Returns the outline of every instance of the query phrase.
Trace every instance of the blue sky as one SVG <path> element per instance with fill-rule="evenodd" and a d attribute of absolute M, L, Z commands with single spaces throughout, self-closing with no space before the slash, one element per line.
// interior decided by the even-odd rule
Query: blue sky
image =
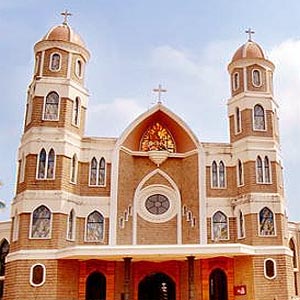
<path fill-rule="evenodd" d="M 73 14 L 69 23 L 84 39 L 91 53 L 91 59 L 86 71 L 86 85 L 90 92 L 86 136 L 118 136 L 134 118 L 147 109 L 155 102 L 155 95 L 150 91 L 160 83 L 169 91 L 163 96 L 163 103 L 186 121 L 201 141 L 228 142 L 227 101 L 229 97 L 229 77 L 227 71 L 227 66 L 236 49 L 246 41 L 245 29 L 251 26 L 255 31 L 254 39 L 262 46 L 269 59 L 273 61 L 276 66 L 274 82 L 276 99 L 280 106 L 280 120 L 282 151 L 282 157 L 284 164 L 286 195 L 290 219 L 300 221 L 300 205 L 298 188 L 300 164 L 300 31 L 299 21 L 300 2 L 295 0 L 287 1 L 265 1 L 221 0 L 217 1 L 181 0 L 99 0 L 77 1 L 0 0 L 0 35 L 2 40 L 0 50 L 0 82 L 2 93 L 2 104 L 0 134 L 0 179 L 3 185 L 0 191 L 0 198 L 6 202 L 8 208 L 0 213 L 0 220 L 8 219 L 9 215 L 9 204 L 14 195 L 16 162 L 16 154 L 22 132 L 27 87 L 31 79 L 33 68 L 33 45 L 46 34 L 51 27 L 62 22 L 60 12 L 68 8 Z"/>

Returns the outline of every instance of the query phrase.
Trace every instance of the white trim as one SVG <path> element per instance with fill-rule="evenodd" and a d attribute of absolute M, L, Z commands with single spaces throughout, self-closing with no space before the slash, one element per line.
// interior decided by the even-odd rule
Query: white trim
<path fill-rule="evenodd" d="M 256 87 L 261 87 L 262 85 L 262 73 L 260 69 L 255 68 L 255 69 L 252 70 L 251 75 L 251 81 L 253 86 Z M 256 83 L 255 85 L 254 78 L 254 72 L 257 71 L 259 75 L 259 82 L 258 86 Z"/>
<path fill-rule="evenodd" d="M 31 285 L 35 287 L 37 287 L 41 286 L 45 283 L 46 279 L 46 269 L 45 265 L 40 263 L 35 263 L 37 264 L 32 265 L 30 269 L 30 280 L 29 280 Z M 41 283 L 39 284 L 37 284 L 33 283 L 33 271 L 34 267 L 36 267 L 37 266 L 41 266 L 43 270 L 43 279 Z"/>
<path fill-rule="evenodd" d="M 270 280 L 275 279 L 277 275 L 277 265 L 275 260 L 271 258 L 268 258 L 264 260 L 264 274 L 265 278 L 269 279 Z M 267 276 L 266 269 L 266 265 L 267 261 L 272 261 L 273 263 L 274 271 L 274 275 L 271 277 Z"/>
<path fill-rule="evenodd" d="M 9 253 L 7 257 L 7 262 L 19 260 L 48 259 L 54 259 L 73 258 L 77 257 L 81 259 L 86 258 L 90 259 L 102 257 L 102 259 L 117 261 L 122 261 L 124 257 L 130 256 L 137 260 L 154 260 L 186 259 L 186 255 L 192 255 L 196 257 L 196 259 L 220 256 L 240 256 L 251 255 L 255 256 L 268 255 L 283 255 L 292 256 L 291 250 L 287 247 L 283 246 L 254 246 L 238 243 L 227 243 L 225 244 L 209 244 L 203 245 L 195 244 L 173 245 L 122 245 L 118 246 L 102 245 L 84 245 L 67 247 L 62 249 L 47 249 L 21 250 Z"/>
<path fill-rule="evenodd" d="M 83 77 L 84 72 L 83 67 L 84 69 L 84 64 L 82 60 L 83 59 L 77 58 L 75 62 L 75 74 L 77 78 L 82 79 Z M 79 70 L 78 63 L 79 61 L 81 65 L 81 73 L 79 73 L 78 68 Z"/>
<path fill-rule="evenodd" d="M 38 76 L 39 74 L 39 77 L 41 77 L 43 76 L 44 63 L 45 57 L 45 50 L 44 50 L 42 51 L 41 52 L 41 57 L 40 68 Z M 35 51 L 36 54 L 38 51 Z"/>
<path fill-rule="evenodd" d="M 271 185 L 273 183 L 272 180 L 272 175 L 271 162 L 268 156 L 269 155 L 266 155 L 262 157 L 261 155 L 257 155 L 257 157 L 255 161 L 256 175 L 256 183 L 262 185 L 260 184 L 267 185 Z M 258 166 L 257 161 L 259 156 L 260 157 L 262 164 L 262 182 L 259 182 L 258 180 L 259 176 L 258 171 Z M 270 182 L 266 181 L 265 162 L 265 158 L 267 157 L 269 164 L 269 181 Z"/>
<path fill-rule="evenodd" d="M 202 245 L 206 245 L 207 243 L 207 216 L 206 207 L 208 202 L 207 201 L 206 188 L 207 184 L 206 171 L 207 156 L 203 148 L 203 144 L 200 144 L 198 155 L 198 176 L 199 194 L 198 196 L 200 200 L 199 203 L 199 212 L 198 210 L 199 216 L 198 224 L 199 226 L 199 236 L 200 244 Z"/>
<path fill-rule="evenodd" d="M 17 241 L 19 237 L 19 233 L 20 221 L 19 223 L 20 218 L 17 210 L 16 209 L 13 219 L 13 223 L 12 240 L 13 242 Z"/>
<path fill-rule="evenodd" d="M 48 240 L 52 238 L 52 231 L 53 213 L 49 206 L 43 203 L 40 203 L 32 210 L 30 220 L 29 237 L 30 240 Z M 50 225 L 49 236 L 47 237 L 32 237 L 32 233 L 33 219 L 33 212 L 38 208 L 42 206 L 45 206 L 50 212 Z"/>
<path fill-rule="evenodd" d="M 239 71 L 238 73 L 237 71 L 233 73 L 232 78 L 232 90 L 235 91 L 239 89 L 240 85 L 240 76 Z M 235 82 L 235 78 L 237 74 L 237 79 Z M 238 82 L 237 83 L 237 84 L 234 83 Z"/>
<path fill-rule="evenodd" d="M 36 73 L 38 73 L 40 62 L 40 56 L 37 54 L 35 54 L 35 60 L 34 71 L 34 75 L 39 75 Z"/>
<path fill-rule="evenodd" d="M 68 51 L 68 65 L 67 74 L 67 78 L 70 79 L 71 77 L 72 60 L 73 53 Z"/>
<path fill-rule="evenodd" d="M 56 170 L 56 152 L 53 147 L 50 147 L 48 151 L 46 149 L 49 147 L 42 147 L 38 153 L 37 154 L 36 171 L 36 180 L 55 180 Z M 39 178 L 39 168 L 40 158 L 40 154 L 43 149 L 45 150 L 46 154 L 45 166 L 45 170 L 44 177 L 43 178 Z M 49 153 L 52 149 L 54 153 L 54 160 L 53 173 L 53 177 L 49 178 L 47 177 L 48 165 Z"/>
<path fill-rule="evenodd" d="M 57 52 L 54 52 L 50 54 L 49 63 L 48 69 L 52 72 L 59 72 L 61 69 L 62 61 L 62 57 L 61 53 Z M 59 57 L 59 65 L 57 69 L 52 69 L 52 63 L 53 57 L 54 55 L 58 55 Z"/>

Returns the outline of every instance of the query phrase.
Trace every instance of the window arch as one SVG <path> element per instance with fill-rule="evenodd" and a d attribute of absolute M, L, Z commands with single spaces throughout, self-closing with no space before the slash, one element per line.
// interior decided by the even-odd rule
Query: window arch
<path fill-rule="evenodd" d="M 86 222 L 86 241 L 91 242 L 95 242 L 102 241 L 104 237 L 104 218 L 101 213 L 97 212 L 99 211 L 94 211 L 88 215 Z"/>
<path fill-rule="evenodd" d="M 258 104 L 254 106 L 254 130 L 264 130 L 266 129 L 265 118 L 265 113 L 264 108 L 260 105 Z"/>
<path fill-rule="evenodd" d="M 239 161 L 238 159 L 237 170 L 238 186 L 242 186 L 244 183 L 243 165 L 240 159 Z"/>
<path fill-rule="evenodd" d="M 212 187 L 218 187 L 218 174 L 217 165 L 216 161 L 213 161 L 212 166 Z"/>
<path fill-rule="evenodd" d="M 71 176 L 70 180 L 72 183 L 76 183 L 77 179 L 77 175 L 78 163 L 77 155 L 75 154 L 74 154 L 71 161 Z"/>
<path fill-rule="evenodd" d="M 256 69 L 255 68 L 252 72 L 252 82 L 255 87 L 257 87 L 261 86 L 262 82 L 261 81 L 261 74 L 260 70 Z"/>
<path fill-rule="evenodd" d="M 80 113 L 80 98 L 78 97 L 76 97 L 74 102 L 73 105 L 73 120 L 72 120 L 74 125 L 76 126 L 80 125 L 79 124 L 80 117 L 79 119 Z"/>
<path fill-rule="evenodd" d="M 263 165 L 262 160 L 260 156 L 258 156 L 256 161 L 257 175 L 257 182 L 262 183 L 263 183 L 264 179 L 263 181 Z"/>
<path fill-rule="evenodd" d="M 99 162 L 97 160 L 94 156 L 93 158 L 90 165 L 90 181 L 89 181 L 91 186 L 103 186 L 105 185 L 106 171 L 106 163 L 104 158 L 102 157 Z"/>
<path fill-rule="evenodd" d="M 61 55 L 58 53 L 52 53 L 50 59 L 50 65 L 49 67 L 51 71 L 59 71 L 61 67 Z"/>
<path fill-rule="evenodd" d="M 48 154 L 48 156 L 46 150 L 43 148 L 40 152 L 38 157 L 38 161 L 37 166 L 38 164 L 37 178 L 40 179 L 52 179 L 54 178 L 55 160 L 55 151 L 51 148 Z"/>
<path fill-rule="evenodd" d="M 30 284 L 33 286 L 40 286 L 44 284 L 46 279 L 46 269 L 44 265 L 42 264 L 36 264 L 31 267 L 30 276 Z"/>
<path fill-rule="evenodd" d="M 236 107 L 235 112 L 235 123 L 236 133 L 242 132 L 241 131 L 241 112 L 239 108 L 240 107 Z"/>
<path fill-rule="evenodd" d="M 44 112 L 43 119 L 45 120 L 56 121 L 58 120 L 59 108 L 59 95 L 55 92 L 51 92 L 46 96 L 44 108 Z"/>
<path fill-rule="evenodd" d="M 226 187 L 225 186 L 225 166 L 223 162 L 224 161 L 220 161 L 219 166 L 219 186 L 222 188 Z"/>
<path fill-rule="evenodd" d="M 260 183 L 271 183 L 271 179 L 270 164 L 269 159 L 266 155 L 264 158 L 264 160 L 259 156 L 257 156 L 256 163 L 256 174 L 257 182 Z"/>
<path fill-rule="evenodd" d="M 83 64 L 81 60 L 79 59 L 76 60 L 75 72 L 76 76 L 80 78 L 82 78 L 83 72 Z"/>
<path fill-rule="evenodd" d="M 290 239 L 289 243 L 289 247 L 293 254 L 293 268 L 297 268 L 297 258 L 296 247 L 294 242 L 293 239 Z"/>
<path fill-rule="evenodd" d="M 269 160 L 267 156 L 265 156 L 264 161 L 264 182 L 266 183 L 270 183 L 271 181 L 270 165 Z"/>
<path fill-rule="evenodd" d="M 264 261 L 264 274 L 267 279 L 274 279 L 276 276 L 277 275 L 276 264 L 275 260 L 269 258 Z"/>
<path fill-rule="evenodd" d="M 259 226 L 260 230 L 259 232 L 261 236 L 274 236 L 275 234 L 275 228 L 274 215 L 272 211 L 269 208 L 265 207 L 259 212 Z"/>
<path fill-rule="evenodd" d="M 67 239 L 70 240 L 74 240 L 75 238 L 75 228 L 76 220 L 75 213 L 74 209 L 72 209 L 69 214 L 68 218 L 67 235 Z"/>
<path fill-rule="evenodd" d="M 212 234 L 213 240 L 217 241 L 222 240 L 227 240 L 229 237 L 228 224 L 228 220 L 226 215 L 220 211 L 218 211 L 213 215 L 212 219 L 213 227 Z"/>
<path fill-rule="evenodd" d="M 238 238 L 244 238 L 245 236 L 245 232 L 244 215 L 243 213 L 240 209 L 238 219 Z"/>
<path fill-rule="evenodd" d="M 237 72 L 236 71 L 233 75 L 233 90 L 236 91 L 239 87 L 239 73 Z"/>
<path fill-rule="evenodd" d="M 50 238 L 51 230 L 51 218 L 52 216 L 51 212 L 45 205 L 41 205 L 33 211 L 31 221 L 31 238 L 37 238 L 46 239 Z"/>

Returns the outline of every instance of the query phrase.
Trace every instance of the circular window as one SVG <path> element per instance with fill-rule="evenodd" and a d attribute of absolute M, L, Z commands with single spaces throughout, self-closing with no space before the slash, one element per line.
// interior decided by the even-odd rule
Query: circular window
<path fill-rule="evenodd" d="M 168 211 L 169 207 L 170 207 L 170 203 L 167 197 L 163 195 L 159 194 L 154 194 L 156 195 L 152 195 L 146 199 L 145 205 L 147 210 L 151 213 L 155 215 L 159 215 L 163 214 Z"/>

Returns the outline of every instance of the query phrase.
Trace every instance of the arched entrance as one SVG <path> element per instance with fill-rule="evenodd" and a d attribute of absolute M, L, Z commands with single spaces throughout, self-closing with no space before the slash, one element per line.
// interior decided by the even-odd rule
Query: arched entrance
<path fill-rule="evenodd" d="M 215 269 L 215 270 L 211 272 L 209 279 L 210 287 L 210 300 L 227 300 L 228 298 L 227 285 L 227 277 L 224 271 L 220 269 Z"/>
<path fill-rule="evenodd" d="M 88 277 L 86 283 L 86 300 L 105 300 L 106 298 L 106 280 L 105 276 L 101 273 L 97 272 L 92 272 Z"/>
<path fill-rule="evenodd" d="M 176 286 L 174 282 L 170 277 L 163 273 L 153 273 L 148 275 L 139 283 L 138 290 L 138 300 L 176 300 Z"/>

